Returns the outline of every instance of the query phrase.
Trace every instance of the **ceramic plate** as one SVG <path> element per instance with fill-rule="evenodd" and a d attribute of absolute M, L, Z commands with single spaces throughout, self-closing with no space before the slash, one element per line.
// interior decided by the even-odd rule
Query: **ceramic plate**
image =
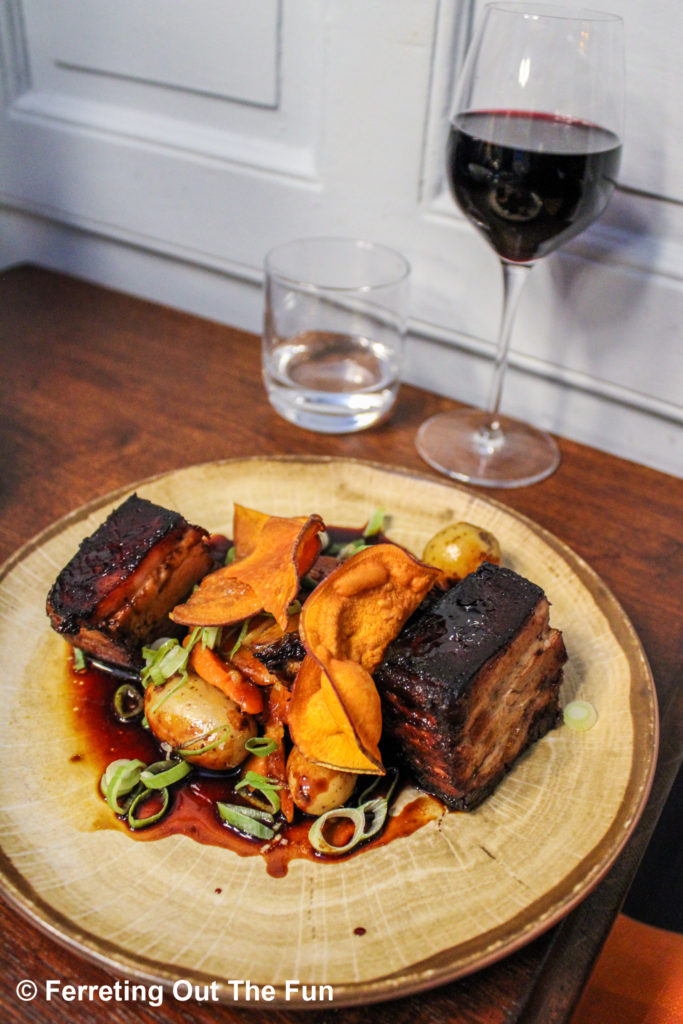
<path fill-rule="evenodd" d="M 116 974 L 168 985 L 181 978 L 200 985 L 215 982 L 222 999 L 233 1001 L 236 980 L 274 986 L 275 1004 L 311 1006 L 307 999 L 332 987 L 335 1005 L 370 1002 L 427 988 L 483 967 L 523 945 L 559 920 L 602 879 L 634 828 L 648 794 L 656 757 L 657 713 L 653 682 L 638 640 L 618 603 L 595 574 L 569 549 L 530 520 L 457 486 L 359 461 L 291 458 L 255 458 L 200 465 L 151 479 L 78 510 L 38 537 L 4 566 L 0 580 L 0 637 L 3 653 L 3 713 L 0 731 L 0 876 L 11 901 L 52 935 Z M 598 724 L 585 734 L 558 727 L 535 745 L 484 804 L 473 812 L 448 814 L 408 836 L 338 864 L 293 860 L 285 877 L 271 878 L 261 857 L 245 857 L 180 836 L 142 843 L 109 826 L 109 813 L 96 794 L 96 774 L 65 707 L 63 641 L 50 630 L 43 608 L 47 589 L 79 544 L 132 489 L 212 531 L 231 532 L 233 501 L 281 515 L 321 514 L 330 524 L 361 525 L 380 504 L 390 511 L 389 536 L 420 554 L 426 540 L 444 524 L 462 519 L 478 523 L 498 535 L 506 564 L 541 585 L 551 601 L 551 623 L 563 631 L 569 655 L 561 699 L 586 698 L 598 709 Z"/>

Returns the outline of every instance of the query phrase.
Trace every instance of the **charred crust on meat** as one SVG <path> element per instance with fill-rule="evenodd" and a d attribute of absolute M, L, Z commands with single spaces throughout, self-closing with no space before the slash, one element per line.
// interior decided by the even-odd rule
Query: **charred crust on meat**
<path fill-rule="evenodd" d="M 133 494 L 114 510 L 92 534 L 83 540 L 76 553 L 59 574 L 48 594 L 46 607 L 53 628 L 69 641 L 94 657 L 119 665 L 134 665 L 139 662 L 141 645 L 149 640 L 162 624 L 168 625 L 167 613 L 214 564 L 208 543 L 208 533 L 203 528 L 189 524 L 180 514 Z"/>
<path fill-rule="evenodd" d="M 478 570 L 445 591 L 432 591 L 389 647 L 374 677 L 382 699 L 386 733 L 419 783 L 453 809 L 471 810 L 490 794 L 525 749 L 558 723 L 560 714 L 558 693 L 566 654 L 561 634 L 548 625 L 548 602 L 541 588 L 508 569 L 484 563 Z"/>

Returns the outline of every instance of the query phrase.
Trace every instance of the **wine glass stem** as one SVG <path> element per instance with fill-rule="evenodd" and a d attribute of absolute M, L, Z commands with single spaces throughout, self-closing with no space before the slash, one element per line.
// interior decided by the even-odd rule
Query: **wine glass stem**
<path fill-rule="evenodd" d="M 522 290 L 532 265 L 511 263 L 505 260 L 501 260 L 503 276 L 503 307 L 493 374 L 486 411 L 488 415 L 487 421 L 482 430 L 482 440 L 489 449 L 497 447 L 502 441 L 502 434 L 499 421 L 499 412 L 504 378 L 507 365 L 510 339 L 515 315 Z"/>

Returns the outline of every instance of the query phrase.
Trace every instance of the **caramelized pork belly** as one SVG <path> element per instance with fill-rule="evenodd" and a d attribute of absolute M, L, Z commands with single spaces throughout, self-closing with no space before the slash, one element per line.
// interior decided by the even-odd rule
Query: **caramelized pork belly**
<path fill-rule="evenodd" d="M 491 793 L 523 751 L 558 723 L 560 714 L 558 693 L 566 654 L 561 633 L 549 626 L 549 605 L 542 589 L 510 570 L 486 563 L 444 593 L 435 592 L 426 599 L 388 649 L 375 677 L 382 698 L 385 729 L 420 785 L 454 809 L 471 810 Z"/>
<path fill-rule="evenodd" d="M 103 524 L 81 544 L 76 554 L 60 573 L 47 597 L 47 611 L 53 626 L 69 642 L 91 656 L 116 665 L 134 667 L 140 664 L 140 646 L 171 628 L 168 613 L 214 565 L 207 543 L 208 535 L 204 529 L 191 525 L 180 515 L 133 494 L 112 512 Z"/>

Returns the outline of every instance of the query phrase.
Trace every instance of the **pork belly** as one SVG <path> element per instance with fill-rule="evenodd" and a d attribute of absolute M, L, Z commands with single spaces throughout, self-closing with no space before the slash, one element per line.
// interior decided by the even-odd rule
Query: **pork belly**
<path fill-rule="evenodd" d="M 172 628 L 168 613 L 214 565 L 207 542 L 208 534 L 203 528 L 189 524 L 181 515 L 133 494 L 112 512 L 103 524 L 82 542 L 77 552 L 60 573 L 48 594 L 47 611 L 53 627 L 70 643 L 94 658 L 119 666 L 135 668 L 141 664 L 140 647 Z"/>
<path fill-rule="evenodd" d="M 446 591 L 430 594 L 389 647 L 374 677 L 382 699 L 385 730 L 420 786 L 443 800 L 452 809 L 471 810 L 491 793 L 524 750 L 560 722 L 559 690 L 566 653 L 561 633 L 549 626 L 549 605 L 542 589 L 509 569 L 487 563 Z"/>

